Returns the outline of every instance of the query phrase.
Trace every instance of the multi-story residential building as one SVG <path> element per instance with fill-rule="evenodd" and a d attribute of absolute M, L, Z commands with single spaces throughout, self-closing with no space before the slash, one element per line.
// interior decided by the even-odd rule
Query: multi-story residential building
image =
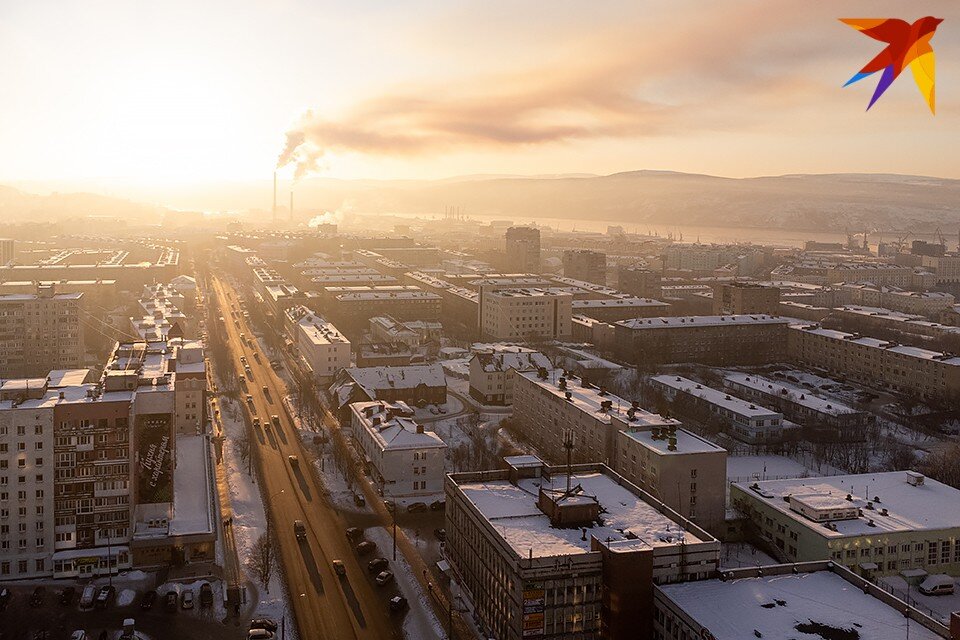
<path fill-rule="evenodd" d="M 446 479 L 446 555 L 454 576 L 470 600 L 486 636 L 509 640 L 533 637 L 561 640 L 588 640 L 651 637 L 654 585 L 710 577 L 718 565 L 719 543 L 706 532 L 602 464 L 548 467 L 531 455 L 506 458 L 507 470 L 449 474 Z"/>
<path fill-rule="evenodd" d="M 898 339 L 910 340 L 918 344 L 927 338 L 954 338 L 960 341 L 960 328 L 929 321 L 920 315 L 910 314 L 874 307 L 853 306 L 849 305 L 833 309 L 827 321 L 831 327 L 854 331 L 867 331 L 878 329 L 896 332 Z"/>
<path fill-rule="evenodd" d="M 747 282 L 725 282 L 717 285 L 714 289 L 714 313 L 718 315 L 723 314 L 762 314 L 775 315 L 779 313 L 780 291 L 777 287 L 763 286 Z"/>
<path fill-rule="evenodd" d="M 536 273 L 540 271 L 541 266 L 540 262 L 541 242 L 539 229 L 531 227 L 512 227 L 506 230 L 505 239 L 505 246 L 506 262 L 508 270 L 518 273 Z"/>
<path fill-rule="evenodd" d="M 415 320 L 438 321 L 441 315 L 441 296 L 412 286 L 385 287 L 325 288 L 325 294 L 331 296 L 327 306 L 331 319 L 341 327 L 347 327 L 348 333 L 354 328 L 361 332 L 368 324 L 371 317 L 390 315 L 400 321 Z"/>
<path fill-rule="evenodd" d="M 7 265 L 13 261 L 15 252 L 15 240 L 8 238 L 0 238 L 0 266 Z"/>
<path fill-rule="evenodd" d="M 838 300 L 830 306 L 837 306 L 843 304 L 849 304 L 883 308 L 898 312 L 921 315 L 928 318 L 932 318 L 955 303 L 955 297 L 950 293 L 938 291 L 915 291 L 905 290 L 894 287 L 877 286 L 873 284 L 844 284 L 838 288 Z"/>
<path fill-rule="evenodd" d="M 789 357 L 798 363 L 813 367 L 866 384 L 876 384 L 893 391 L 915 395 L 920 398 L 953 405 L 960 401 L 960 357 L 953 355 L 823 328 L 818 325 L 794 324 L 789 327 L 787 344 Z"/>
<path fill-rule="evenodd" d="M 722 366 L 770 363 L 782 358 L 789 320 L 775 316 L 758 314 L 751 315 L 667 317 L 625 320 L 615 323 L 617 353 L 624 360 L 645 367 L 653 367 L 659 364 L 688 362 Z"/>
<path fill-rule="evenodd" d="M 675 412 L 691 418 L 702 417 L 715 417 L 722 425 L 727 433 L 737 439 L 752 444 L 760 444 L 782 441 L 784 434 L 784 429 L 790 426 L 784 419 L 783 414 L 712 388 L 708 386 L 680 376 L 662 375 L 650 378 L 651 387 L 662 394 L 666 400 L 672 403 Z"/>
<path fill-rule="evenodd" d="M 725 377 L 724 384 L 732 391 L 742 397 L 782 411 L 790 419 L 803 425 L 810 435 L 829 436 L 837 436 L 849 441 L 862 440 L 866 437 L 866 429 L 875 422 L 875 417 L 869 412 L 856 409 L 834 399 L 821 398 L 805 388 L 780 380 L 774 380 L 750 373 L 730 372 Z"/>
<path fill-rule="evenodd" d="M 721 575 L 709 579 L 654 587 L 653 640 L 677 638 L 723 640 L 742 640 L 750 638 L 782 639 L 806 636 L 824 638 L 898 638 L 908 636 L 915 640 L 958 640 L 960 636 L 960 615 L 954 613 L 949 627 L 920 610 L 841 566 L 825 562 L 812 562 L 737 569 L 723 569 Z"/>
<path fill-rule="evenodd" d="M 606 254 L 602 252 L 584 249 L 565 250 L 562 255 L 563 272 L 565 277 L 603 285 L 606 285 Z"/>
<path fill-rule="evenodd" d="M 375 401 L 350 404 L 353 437 L 358 443 L 369 463 L 372 478 L 380 494 L 388 499 L 411 501 L 432 496 L 439 498 L 444 488 L 444 458 L 447 445 L 435 433 L 428 431 L 413 419 L 413 410 L 403 402 L 393 403 Z"/>
<path fill-rule="evenodd" d="M 314 375 L 321 382 L 330 382 L 341 369 L 351 366 L 351 343 L 335 326 L 312 312 L 303 305 L 289 308 L 285 313 L 297 351 L 309 365 Z"/>
<path fill-rule="evenodd" d="M 13 294 L 0 296 L 0 377 L 21 378 L 35 376 L 45 376 L 51 369 L 65 369 L 82 367 L 84 359 L 84 349 L 81 302 L 83 293 L 57 293 L 53 285 L 39 285 L 35 294 Z"/>
<path fill-rule="evenodd" d="M 959 574 L 960 562 L 960 491 L 912 471 L 894 471 L 883 473 L 775 480 L 748 483 L 733 483 L 730 488 L 730 502 L 749 523 L 748 532 L 778 550 L 783 562 L 830 560 L 868 578 L 897 574 L 908 569 L 923 569 L 930 573 Z"/>
<path fill-rule="evenodd" d="M 442 337 L 443 329 L 441 322 L 420 320 L 406 321 L 401 321 L 391 316 L 378 316 L 370 319 L 369 324 L 371 337 L 375 343 L 402 343 L 414 349 L 430 343 L 439 344 Z"/>
<path fill-rule="evenodd" d="M 538 351 L 523 347 L 494 345 L 489 348 L 476 351 L 470 361 L 469 369 L 470 395 L 481 403 L 489 405 L 511 405 L 513 401 L 513 371 L 535 371 L 541 368 L 550 368 L 551 364 L 549 359 Z"/>
<path fill-rule="evenodd" d="M 423 365 L 359 367 L 346 368 L 336 376 L 330 391 L 334 398 L 343 421 L 349 421 L 349 404 L 356 402 L 367 402 L 375 400 L 390 402 L 404 402 L 411 405 L 442 404 L 446 402 L 447 396 L 446 379 L 441 364 Z"/>
<path fill-rule="evenodd" d="M 937 284 L 950 284 L 955 285 L 960 283 L 960 251 L 939 256 L 923 256 L 921 265 L 934 271 Z"/>
<path fill-rule="evenodd" d="M 571 336 L 572 296 L 567 293 L 555 293 L 540 289 L 500 289 L 492 291 L 481 290 L 479 301 L 480 330 L 482 338 L 496 340 L 515 340 L 539 338 L 554 339 L 564 339 Z"/>
<path fill-rule="evenodd" d="M 661 281 L 661 274 L 648 269 L 633 266 L 621 265 L 618 269 L 618 276 L 617 287 L 622 291 L 635 297 L 658 299 L 662 296 Z"/>
<path fill-rule="evenodd" d="M 648 298 L 624 297 L 622 298 L 594 299 L 574 299 L 571 304 L 572 313 L 576 315 L 585 316 L 606 322 L 614 322 L 633 318 L 662 316 L 668 313 L 671 305 L 665 302 Z"/>

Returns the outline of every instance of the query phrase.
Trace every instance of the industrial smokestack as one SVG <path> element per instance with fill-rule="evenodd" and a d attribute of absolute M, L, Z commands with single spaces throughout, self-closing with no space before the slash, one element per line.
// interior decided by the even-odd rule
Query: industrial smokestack
<path fill-rule="evenodd" d="M 273 207 L 272 211 L 273 217 L 274 222 L 276 222 L 277 212 L 277 174 L 274 170 L 273 177 Z"/>

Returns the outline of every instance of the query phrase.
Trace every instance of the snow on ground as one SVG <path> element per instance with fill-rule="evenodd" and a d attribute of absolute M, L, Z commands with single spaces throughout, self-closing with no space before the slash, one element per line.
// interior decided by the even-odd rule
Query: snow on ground
<path fill-rule="evenodd" d="M 752 567 L 762 565 L 778 564 L 776 560 L 749 543 L 742 542 L 740 543 L 722 543 L 720 562 L 720 567 L 727 568 Z"/>
<path fill-rule="evenodd" d="M 224 447 L 224 459 L 227 472 L 231 503 L 234 515 L 232 526 L 241 566 L 248 581 L 255 585 L 259 598 L 251 612 L 251 616 L 264 616 L 279 620 L 283 617 L 290 617 L 288 605 L 279 570 L 275 571 L 269 586 L 269 594 L 247 569 L 247 560 L 256 541 L 266 531 L 266 518 L 258 487 L 247 472 L 247 463 L 241 460 L 234 442 L 243 435 L 246 429 L 240 404 L 222 395 L 220 401 L 222 421 L 227 441 Z M 253 592 L 248 590 L 248 598 Z"/>
<path fill-rule="evenodd" d="M 930 596 L 922 594 L 915 586 L 908 587 L 907 581 L 902 577 L 898 575 L 884 577 L 879 579 L 880 586 L 906 602 L 909 596 L 909 603 L 921 611 L 944 624 L 949 625 L 951 611 L 960 611 L 960 585 L 955 585 L 955 590 L 953 594 L 947 595 Z"/>
<path fill-rule="evenodd" d="M 423 590 L 401 552 L 395 561 L 390 561 L 390 569 L 394 574 L 396 584 L 403 596 L 407 598 L 409 606 L 403 622 L 403 630 L 405 637 L 417 640 L 429 638 L 445 638 L 445 630 L 434 613 L 432 600 Z M 375 527 L 365 530 L 365 536 L 377 544 L 378 548 L 384 557 L 388 557 L 389 550 L 392 549 L 392 535 L 382 527 Z"/>
<path fill-rule="evenodd" d="M 194 610 L 205 616 L 209 615 L 212 619 L 221 620 L 226 617 L 225 596 L 223 592 L 223 585 L 222 581 L 197 580 L 192 582 L 167 582 L 155 588 L 159 598 L 163 598 L 170 591 L 177 593 L 178 601 L 182 593 L 190 590 L 194 595 Z M 199 599 L 201 586 L 206 583 L 210 584 L 214 595 L 213 606 L 209 609 L 201 608 Z"/>
<path fill-rule="evenodd" d="M 132 604 L 136 596 L 136 591 L 132 589 L 122 589 L 118 594 L 116 598 L 116 606 L 123 607 Z"/>
<path fill-rule="evenodd" d="M 774 455 L 749 455 L 747 456 L 728 456 L 727 461 L 727 476 L 728 482 L 742 482 L 760 480 L 803 477 L 822 475 L 812 470 L 795 460 L 784 456 Z"/>

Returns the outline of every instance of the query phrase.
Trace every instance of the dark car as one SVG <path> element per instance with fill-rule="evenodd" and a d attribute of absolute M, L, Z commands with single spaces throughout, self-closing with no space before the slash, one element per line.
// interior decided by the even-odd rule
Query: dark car
<path fill-rule="evenodd" d="M 164 607 L 167 612 L 176 612 L 178 608 L 178 595 L 176 591 L 171 590 L 167 592 L 164 597 Z"/>
<path fill-rule="evenodd" d="M 29 605 L 34 608 L 42 606 L 45 596 L 45 587 L 41 586 L 37 586 L 34 590 L 29 600 Z"/>
<path fill-rule="evenodd" d="M 209 583 L 204 582 L 200 588 L 200 603 L 202 608 L 210 608 L 213 604 L 214 596 L 212 588 Z"/>
<path fill-rule="evenodd" d="M 351 542 L 359 540 L 363 535 L 363 529 L 356 527 L 351 527 L 346 529 L 346 538 Z"/>
<path fill-rule="evenodd" d="M 356 545 L 356 550 L 358 554 L 363 555 L 373 552 L 376 548 L 376 544 L 371 541 L 365 540 Z"/>
<path fill-rule="evenodd" d="M 368 562 L 368 571 L 371 573 L 379 573 L 385 570 L 389 567 L 389 561 L 385 558 L 381 557 L 377 557 Z"/>
<path fill-rule="evenodd" d="M 436 500 L 430 504 L 430 511 L 440 511 L 444 510 L 445 506 L 445 502 L 442 500 Z"/>
<path fill-rule="evenodd" d="M 392 612 L 398 612 L 404 610 L 408 604 L 406 598 L 402 596 L 398 595 L 393 597 L 389 601 L 389 607 Z"/>
<path fill-rule="evenodd" d="M 252 630 L 255 629 L 263 629 L 274 634 L 277 630 L 278 626 L 276 622 L 268 618 L 258 618 L 251 620 L 249 628 Z"/>
<path fill-rule="evenodd" d="M 445 541 L 446 537 L 446 532 L 444 528 L 437 528 L 434 530 L 434 534 L 437 539 L 441 541 Z"/>
<path fill-rule="evenodd" d="M 154 605 L 157 598 L 157 594 L 156 591 L 151 590 L 144 593 L 140 601 L 139 606 L 141 610 L 150 610 Z"/>
<path fill-rule="evenodd" d="M 76 593 L 76 589 L 72 586 L 68 586 L 61 591 L 58 598 L 59 604 L 65 606 L 69 606 L 72 602 Z"/>
<path fill-rule="evenodd" d="M 116 592 L 116 588 L 110 585 L 107 585 L 100 588 L 95 599 L 94 605 L 96 609 L 106 609 L 112 602 Z"/>
<path fill-rule="evenodd" d="M 428 511 L 428 507 L 426 503 L 422 502 L 413 502 L 407 506 L 407 513 L 420 513 Z"/>

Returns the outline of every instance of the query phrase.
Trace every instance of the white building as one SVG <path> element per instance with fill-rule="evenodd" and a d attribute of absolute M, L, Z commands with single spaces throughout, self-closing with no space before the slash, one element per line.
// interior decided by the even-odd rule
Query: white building
<path fill-rule="evenodd" d="M 572 302 L 573 297 L 570 293 L 551 292 L 543 289 L 530 288 L 526 289 L 503 289 L 491 291 L 481 288 L 479 309 L 481 334 L 485 337 L 498 340 L 514 340 L 536 338 L 559 339 L 569 338 L 571 334 Z"/>
<path fill-rule="evenodd" d="M 350 366 L 351 343 L 333 324 L 314 314 L 305 307 L 300 306 L 288 310 L 287 315 L 294 323 L 293 328 L 294 341 L 299 353 L 309 364 L 317 378 L 323 382 L 330 381 L 340 370 Z"/>
<path fill-rule="evenodd" d="M 414 412 L 403 402 L 391 403 L 379 401 L 355 403 L 351 405 L 351 423 L 354 439 L 358 442 L 367 462 L 370 466 L 370 472 L 380 492 L 385 498 L 413 500 L 433 496 L 439 497 L 443 492 L 445 444 L 435 433 L 427 431 L 412 418 Z"/>
<path fill-rule="evenodd" d="M 470 384 L 470 395 L 483 404 L 500 405 L 511 405 L 513 401 L 513 378 L 510 371 L 534 371 L 540 368 L 551 368 L 552 366 L 548 358 L 536 350 L 518 346 L 492 345 L 490 347 L 476 352 L 470 360 L 469 376 Z"/>

